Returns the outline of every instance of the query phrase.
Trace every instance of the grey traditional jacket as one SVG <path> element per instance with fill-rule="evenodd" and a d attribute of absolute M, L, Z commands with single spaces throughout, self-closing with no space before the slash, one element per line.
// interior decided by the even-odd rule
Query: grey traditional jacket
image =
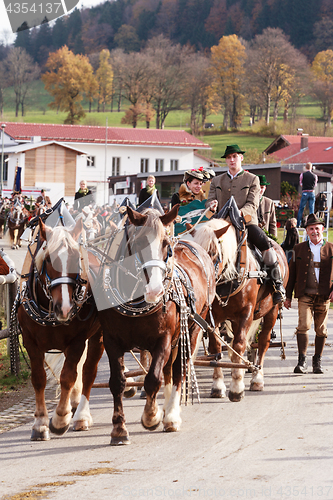
<path fill-rule="evenodd" d="M 277 226 L 274 202 L 269 198 L 262 196 L 259 206 L 258 211 L 258 218 L 259 226 L 266 230 L 270 234 L 276 237 L 277 235 Z M 262 216 L 262 224 L 260 219 Z"/>
<path fill-rule="evenodd" d="M 294 246 L 294 254 L 289 264 L 289 278 L 286 289 L 286 295 L 288 299 L 292 299 L 292 292 L 295 291 L 295 297 L 298 298 L 304 296 L 307 283 L 307 277 L 310 267 L 311 253 L 309 242 L 305 241 Z M 318 294 L 324 296 L 328 297 L 333 288 L 333 243 L 326 242 L 321 248 L 320 256 L 321 258 L 320 264 L 319 279 Z"/>
<path fill-rule="evenodd" d="M 248 215 L 252 216 L 249 224 L 258 224 L 257 211 L 259 205 L 260 187 L 259 178 L 255 175 L 249 172 L 242 170 L 233 180 L 228 173 L 224 173 L 212 179 L 209 193 L 206 205 L 207 208 L 212 200 L 218 200 L 218 211 L 224 206 L 232 195 L 235 199 L 238 208 L 242 211 L 243 216 Z"/>

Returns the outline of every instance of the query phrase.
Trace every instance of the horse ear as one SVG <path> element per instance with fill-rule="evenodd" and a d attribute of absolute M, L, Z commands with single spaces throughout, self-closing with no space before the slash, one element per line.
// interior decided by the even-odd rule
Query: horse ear
<path fill-rule="evenodd" d="M 176 217 L 177 217 L 180 206 L 180 204 L 175 204 L 170 211 L 160 217 L 160 219 L 163 225 L 166 226 L 172 223 Z"/>
<path fill-rule="evenodd" d="M 41 218 L 39 218 L 39 220 L 40 236 L 42 241 L 46 241 L 51 238 L 50 237 L 52 233 L 52 230 L 44 224 Z"/>
<path fill-rule="evenodd" d="M 196 229 L 194 229 L 192 230 L 193 226 L 194 227 L 192 224 L 188 223 L 186 223 L 186 227 L 187 231 L 193 230 L 191 232 L 192 236 L 194 236 L 196 232 Z"/>
<path fill-rule="evenodd" d="M 77 219 L 75 226 L 71 233 L 74 240 L 77 241 L 82 232 L 83 226 L 83 222 L 82 217 L 81 217 Z"/>
<path fill-rule="evenodd" d="M 144 215 L 132 209 L 128 206 L 127 207 L 127 214 L 130 221 L 133 225 L 138 226 L 143 226 L 147 220 L 148 215 Z"/>
<path fill-rule="evenodd" d="M 228 230 L 231 225 L 230 222 L 228 225 L 220 229 L 214 231 L 215 235 L 216 235 L 217 239 L 220 239 L 223 234 L 225 234 L 227 230 Z"/>

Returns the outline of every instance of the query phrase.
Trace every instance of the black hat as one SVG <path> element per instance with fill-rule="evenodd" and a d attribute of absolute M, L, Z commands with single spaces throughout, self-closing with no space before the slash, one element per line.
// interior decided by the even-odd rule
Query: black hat
<path fill-rule="evenodd" d="M 323 219 L 319 218 L 314 214 L 310 214 L 307 219 L 305 226 L 305 228 L 312 225 L 323 224 L 321 225 L 325 226 L 325 223 Z"/>
<path fill-rule="evenodd" d="M 258 177 L 260 182 L 260 186 L 266 186 L 271 184 L 268 182 L 267 182 L 265 175 L 262 175 L 256 174 Z"/>
<path fill-rule="evenodd" d="M 240 150 L 239 146 L 236 144 L 235 145 L 231 145 L 227 146 L 224 155 L 220 158 L 225 158 L 229 155 L 235 153 L 239 154 L 243 154 L 246 152 L 241 150 Z"/>

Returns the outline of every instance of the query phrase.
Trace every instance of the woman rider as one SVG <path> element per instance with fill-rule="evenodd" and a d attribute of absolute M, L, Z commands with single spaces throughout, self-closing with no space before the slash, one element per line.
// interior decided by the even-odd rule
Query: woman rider
<path fill-rule="evenodd" d="M 203 184 L 216 175 L 212 170 L 205 170 L 202 166 L 198 169 L 194 169 L 186 171 L 184 175 L 183 182 L 180 187 L 178 193 L 174 193 L 171 200 L 171 207 L 179 203 L 184 205 L 191 202 L 195 200 L 203 201 L 206 197 L 204 192 L 202 189 Z"/>

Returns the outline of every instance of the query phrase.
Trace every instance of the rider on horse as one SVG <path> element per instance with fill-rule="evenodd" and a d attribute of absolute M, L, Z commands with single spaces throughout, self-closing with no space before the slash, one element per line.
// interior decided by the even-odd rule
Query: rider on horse
<path fill-rule="evenodd" d="M 260 184 L 257 176 L 247 171 L 243 170 L 242 165 L 243 155 L 246 151 L 241 151 L 238 145 L 231 145 L 226 148 L 223 158 L 225 158 L 229 171 L 217 177 L 212 180 L 206 206 L 212 211 L 220 210 L 226 203 L 232 195 L 244 218 L 250 219 L 246 224 L 249 241 L 257 247 L 262 253 L 263 262 L 267 269 L 274 289 L 273 300 L 274 304 L 282 303 L 285 299 L 285 290 L 283 286 L 281 274 L 276 253 L 270 240 L 262 229 L 258 226 L 257 211 L 259 205 L 260 191 Z"/>

